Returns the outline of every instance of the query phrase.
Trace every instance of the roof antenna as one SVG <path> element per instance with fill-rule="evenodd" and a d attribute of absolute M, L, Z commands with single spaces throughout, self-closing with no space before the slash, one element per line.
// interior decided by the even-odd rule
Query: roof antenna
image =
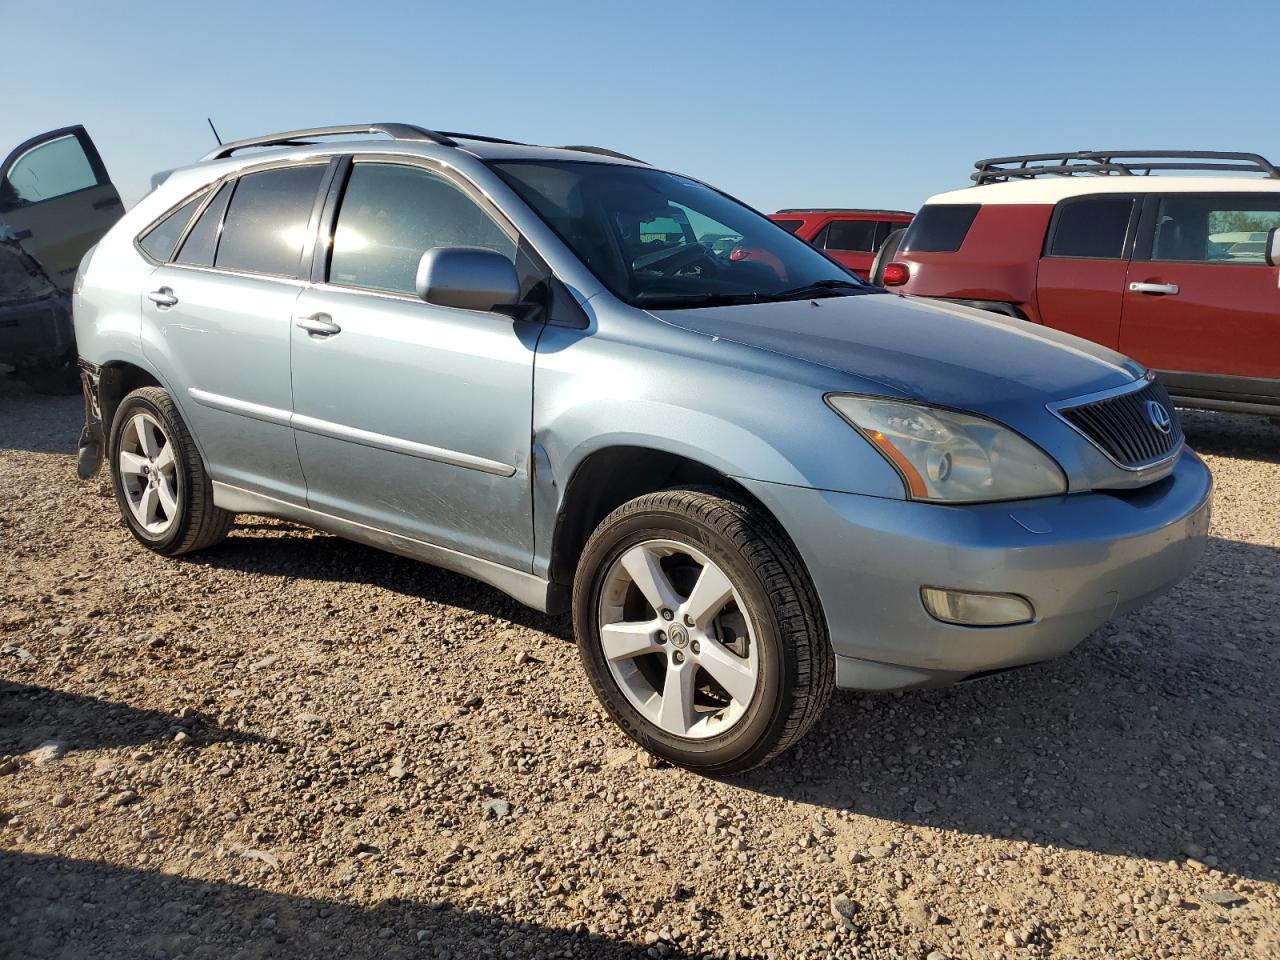
<path fill-rule="evenodd" d="M 222 146 L 224 143 L 215 127 L 211 118 L 207 118 L 207 121 L 219 146 Z"/>

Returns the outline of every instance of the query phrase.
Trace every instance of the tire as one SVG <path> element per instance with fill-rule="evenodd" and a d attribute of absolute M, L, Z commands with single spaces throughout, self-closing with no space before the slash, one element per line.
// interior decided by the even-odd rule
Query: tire
<path fill-rule="evenodd" d="M 234 514 L 214 506 L 212 484 L 200 455 L 183 420 L 167 392 L 158 387 L 143 387 L 128 394 L 121 402 L 113 418 L 108 447 L 108 461 L 115 497 L 126 526 L 143 545 L 162 555 L 173 556 L 205 549 L 223 540 L 235 522 Z M 152 449 L 146 449 L 137 422 L 141 421 Z"/>
<path fill-rule="evenodd" d="M 896 257 L 907 228 L 900 228 L 889 233 L 877 252 L 868 276 L 871 283 L 878 286 L 883 286 L 884 267 Z"/>
<path fill-rule="evenodd" d="M 36 393 L 47 395 L 65 395 L 79 393 L 81 389 L 80 372 L 74 354 L 21 367 L 14 374 Z"/>
<path fill-rule="evenodd" d="M 644 495 L 621 506 L 603 520 L 588 540 L 574 579 L 573 618 L 580 655 L 596 695 L 614 721 L 644 749 L 679 766 L 711 775 L 728 775 L 766 764 L 800 740 L 827 708 L 834 686 L 834 659 L 817 595 L 797 552 L 776 522 L 760 507 L 715 490 L 691 487 Z M 649 599 L 655 592 L 676 602 L 668 619 Z M 705 604 L 701 598 L 726 595 L 730 598 Z M 652 586 L 660 578 L 671 592 Z M 682 610 L 699 615 L 687 621 Z M 689 676 L 689 689 L 679 682 Z"/>

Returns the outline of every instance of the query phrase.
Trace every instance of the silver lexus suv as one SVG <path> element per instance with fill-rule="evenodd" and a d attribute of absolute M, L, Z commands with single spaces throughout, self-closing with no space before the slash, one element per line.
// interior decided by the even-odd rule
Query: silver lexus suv
<path fill-rule="evenodd" d="M 225 537 L 239 513 L 279 516 L 470 575 L 541 611 L 571 611 L 581 658 L 598 697 L 618 724 L 647 750 L 687 767 L 722 775 L 764 763 L 797 741 L 822 713 L 834 689 L 894 690 L 943 684 L 1062 655 L 1103 622 L 1167 590 L 1193 567 L 1206 541 L 1212 478 L 1184 439 L 1163 387 L 1135 362 L 1067 334 L 963 307 L 906 299 L 867 285 L 765 217 L 706 184 L 601 148 L 533 146 L 397 123 L 296 131 L 232 143 L 168 177 L 85 257 L 75 283 L 74 316 L 89 415 L 81 440 L 80 475 L 90 477 L 106 459 L 123 521 L 143 545 L 166 556 L 209 548 Z"/>

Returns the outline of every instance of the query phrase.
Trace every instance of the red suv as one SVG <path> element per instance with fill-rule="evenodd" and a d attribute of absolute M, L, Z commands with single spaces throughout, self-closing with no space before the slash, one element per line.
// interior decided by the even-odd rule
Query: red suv
<path fill-rule="evenodd" d="M 772 215 L 770 219 L 829 255 L 864 279 L 868 278 L 876 253 L 890 234 L 907 226 L 912 220 L 912 214 L 904 211 L 849 209 L 783 209 Z"/>
<path fill-rule="evenodd" d="M 1041 323 L 1111 347 L 1157 371 L 1176 401 L 1182 406 L 1276 415 L 1280 410 L 1280 242 L 1280 170 L 1257 154 L 1196 152 L 1082 153 L 1017 156 L 978 161 L 973 186 L 930 198 L 902 237 L 894 237 L 873 268 L 872 279 L 905 293 L 957 302 Z"/>

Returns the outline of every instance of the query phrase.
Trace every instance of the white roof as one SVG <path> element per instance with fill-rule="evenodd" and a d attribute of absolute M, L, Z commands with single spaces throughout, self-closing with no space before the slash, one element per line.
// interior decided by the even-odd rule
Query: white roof
<path fill-rule="evenodd" d="M 1049 177 L 975 186 L 933 195 L 925 204 L 1054 204 L 1068 198 L 1085 195 L 1103 194 L 1182 193 L 1264 193 L 1280 192 L 1280 180 L 1257 176 L 1169 176 L 1078 175 L 1059 177 Z"/>

